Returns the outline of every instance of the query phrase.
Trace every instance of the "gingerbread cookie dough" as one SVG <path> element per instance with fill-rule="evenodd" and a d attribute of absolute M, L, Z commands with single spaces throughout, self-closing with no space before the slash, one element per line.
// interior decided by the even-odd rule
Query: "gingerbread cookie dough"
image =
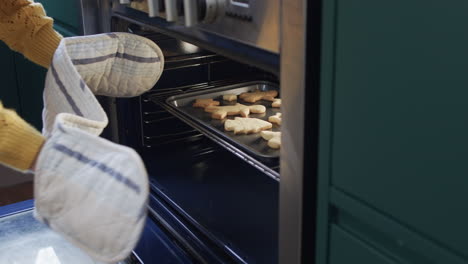
<path fill-rule="evenodd" d="M 244 100 L 245 102 L 254 103 L 260 100 L 274 101 L 274 96 L 275 98 L 278 94 L 278 92 L 276 91 L 263 91 L 265 92 L 259 91 L 257 89 L 257 91 L 245 93 L 240 94 L 239 97 L 240 98 Z"/>
<path fill-rule="evenodd" d="M 277 108 L 281 107 L 281 99 L 277 98 L 278 99 L 274 99 L 272 105 L 272 107 Z"/>
<path fill-rule="evenodd" d="M 276 123 L 277 125 L 281 125 L 282 119 L 282 114 L 280 113 L 276 113 L 276 115 L 272 116 L 271 115 L 268 119 L 268 121 L 272 123 Z"/>
<path fill-rule="evenodd" d="M 233 120 L 227 120 L 224 124 L 225 130 L 228 131 L 234 131 L 234 134 L 248 134 L 257 133 L 263 130 L 269 129 L 272 128 L 272 124 L 266 121 L 260 119 L 254 118 L 247 118 L 237 117 Z"/>
<path fill-rule="evenodd" d="M 207 99 L 196 99 L 193 105 L 193 107 L 196 107 L 205 108 L 209 106 L 217 106 L 221 103 L 219 101 L 215 101 L 211 98 Z"/>
<path fill-rule="evenodd" d="M 224 95 L 223 96 L 223 100 L 231 102 L 232 101 L 236 101 L 237 99 L 237 95 L 233 94 L 226 94 Z"/>
<path fill-rule="evenodd" d="M 262 105 L 256 105 L 248 106 L 241 104 L 237 103 L 236 105 L 228 106 L 209 106 L 205 108 L 206 113 L 207 112 L 212 113 L 212 118 L 215 119 L 223 119 L 228 115 L 240 115 L 244 117 L 248 117 L 250 113 L 256 113 L 261 114 L 266 112 L 266 107 Z"/>
<path fill-rule="evenodd" d="M 281 132 L 263 131 L 261 131 L 260 135 L 261 135 L 263 139 L 268 140 L 268 146 L 274 149 L 279 149 L 281 146 Z"/>

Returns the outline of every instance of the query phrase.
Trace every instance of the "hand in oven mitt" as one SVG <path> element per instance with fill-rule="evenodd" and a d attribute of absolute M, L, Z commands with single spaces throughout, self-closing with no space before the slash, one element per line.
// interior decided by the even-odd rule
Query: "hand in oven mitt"
<path fill-rule="evenodd" d="M 108 122 L 107 116 L 95 97 L 96 94 L 120 97 L 136 96 L 152 88 L 157 81 L 163 69 L 163 56 L 156 44 L 142 37 L 125 33 L 113 33 L 99 35 L 68 38 L 62 40 L 55 54 L 47 75 L 44 93 L 43 132 L 47 139 L 37 160 L 35 178 L 35 217 L 43 222 L 94 258 L 105 263 L 118 262 L 130 254 L 138 240 L 146 219 L 146 209 L 149 186 L 146 171 L 139 155 L 130 148 L 119 145 L 98 137 Z"/>
<path fill-rule="evenodd" d="M 107 263 L 115 263 L 124 259 L 130 254 L 138 241 L 146 220 L 147 211 L 146 207 L 149 190 L 147 174 L 143 163 L 138 155 L 133 149 L 113 143 L 76 127 L 73 125 L 86 120 L 74 115 L 63 113 L 57 116 L 51 135 L 46 141 L 39 156 L 36 164 L 34 185 L 35 203 L 35 217 L 63 236 L 73 244 L 83 250 L 94 259 Z"/>
<path fill-rule="evenodd" d="M 164 65 L 164 58 L 161 50 L 154 42 L 143 37 L 127 33 L 109 33 L 96 35 L 66 38 L 61 41 L 55 53 L 47 75 L 44 93 L 44 104 L 45 108 L 43 114 L 44 128 L 43 133 L 47 136 L 53 125 L 55 116 L 59 113 L 64 112 L 84 117 L 98 123 L 86 127 L 91 133 L 100 134 L 107 123 L 107 117 L 96 99 L 94 95 L 102 95 L 114 97 L 131 97 L 140 95 L 153 87 L 160 78 Z"/>

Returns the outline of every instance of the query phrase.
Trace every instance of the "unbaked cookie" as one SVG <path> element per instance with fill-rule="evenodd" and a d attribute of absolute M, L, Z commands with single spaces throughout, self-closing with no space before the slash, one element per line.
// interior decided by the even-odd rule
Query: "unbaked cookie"
<path fill-rule="evenodd" d="M 271 115 L 268 119 L 268 121 L 272 123 L 276 123 L 277 125 L 281 125 L 282 119 L 282 114 L 280 113 L 276 113 L 276 115 L 272 116 Z"/>
<path fill-rule="evenodd" d="M 212 118 L 215 119 L 223 119 L 228 115 L 240 115 L 247 118 L 250 113 L 256 113 L 261 114 L 266 112 L 266 107 L 262 105 L 257 105 L 247 106 L 242 104 L 236 103 L 236 105 L 228 106 L 209 106 L 205 108 L 205 111 L 208 112 L 212 113 Z"/>
<path fill-rule="evenodd" d="M 219 101 L 215 101 L 211 98 L 207 99 L 196 99 L 193 105 L 193 107 L 196 107 L 205 108 L 209 106 L 217 106 L 221 103 Z"/>
<path fill-rule="evenodd" d="M 247 102 L 252 103 L 254 103 L 260 100 L 262 100 L 273 101 L 274 99 L 278 94 L 278 92 L 273 90 L 271 91 L 260 91 L 256 90 L 258 91 L 244 93 L 240 94 L 239 97 L 240 98 Z"/>
<path fill-rule="evenodd" d="M 281 107 L 281 99 L 279 98 L 276 99 L 275 98 L 272 104 L 272 107 L 277 108 Z"/>
<path fill-rule="evenodd" d="M 237 99 L 237 95 L 233 94 L 226 94 L 224 95 L 223 96 L 223 100 L 231 102 L 232 101 L 236 101 Z"/>
<path fill-rule="evenodd" d="M 233 120 L 227 120 L 224 124 L 225 130 L 228 131 L 234 131 L 234 134 L 248 134 L 257 133 L 263 130 L 269 129 L 272 128 L 272 124 L 266 121 L 260 119 L 254 118 L 247 118 L 237 117 Z"/>
<path fill-rule="evenodd" d="M 281 146 L 281 132 L 263 131 L 262 130 L 260 134 L 263 139 L 268 140 L 268 146 L 274 149 L 279 149 Z"/>

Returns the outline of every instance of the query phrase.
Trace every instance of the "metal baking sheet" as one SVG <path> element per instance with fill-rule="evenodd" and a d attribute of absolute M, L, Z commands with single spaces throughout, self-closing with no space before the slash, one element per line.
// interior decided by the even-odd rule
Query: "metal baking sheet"
<path fill-rule="evenodd" d="M 205 112 L 203 108 L 196 108 L 192 106 L 195 100 L 201 98 L 212 98 L 220 102 L 220 105 L 233 105 L 238 102 L 245 105 L 264 105 L 266 108 L 266 113 L 262 114 L 250 114 L 249 117 L 262 119 L 267 121 L 268 117 L 280 112 L 280 108 L 271 108 L 272 102 L 263 100 L 253 103 L 248 103 L 238 98 L 237 102 L 229 102 L 222 100 L 222 96 L 226 94 L 234 94 L 238 95 L 245 92 L 251 92 L 257 90 L 265 91 L 272 90 L 277 90 L 279 93 L 279 87 L 273 83 L 263 82 L 250 82 L 248 83 L 238 84 L 191 93 L 169 97 L 165 102 L 179 112 L 183 114 L 209 130 L 218 136 L 223 138 L 240 148 L 251 155 L 254 155 L 263 160 L 268 159 L 278 159 L 280 151 L 271 148 L 267 145 L 267 141 L 262 138 L 259 133 L 246 135 L 236 135 L 232 132 L 228 132 L 224 130 L 224 122 L 228 119 L 234 119 L 236 116 L 229 116 L 223 120 L 212 119 L 211 113 Z M 280 126 L 273 124 L 272 131 L 280 131 Z"/>

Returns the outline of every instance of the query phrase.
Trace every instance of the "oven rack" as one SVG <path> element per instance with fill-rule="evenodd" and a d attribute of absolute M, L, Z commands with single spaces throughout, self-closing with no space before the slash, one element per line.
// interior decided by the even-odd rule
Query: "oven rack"
<path fill-rule="evenodd" d="M 233 79 L 209 82 L 179 87 L 159 89 L 154 89 L 146 93 L 141 96 L 141 104 L 146 106 L 151 105 L 153 107 L 151 111 L 141 111 L 142 129 L 142 144 L 144 148 L 148 150 L 157 147 L 161 147 L 174 148 L 174 145 L 180 145 L 183 147 L 187 147 L 191 145 L 197 145 L 198 149 L 189 151 L 190 155 L 201 155 L 218 151 L 222 148 L 229 151 L 241 159 L 275 180 L 279 181 L 279 161 L 267 162 L 263 162 L 256 159 L 230 143 L 213 135 L 212 132 L 202 127 L 197 123 L 176 111 L 164 101 L 168 98 L 173 96 L 191 92 L 196 92 L 244 82 L 252 81 L 256 79 Z M 167 132 L 159 132 L 156 134 L 150 133 L 163 126 L 167 127 L 169 123 L 173 129 Z M 202 140 L 206 140 L 206 137 L 217 144 L 196 144 Z M 175 122 L 179 120 L 184 122 Z"/>

